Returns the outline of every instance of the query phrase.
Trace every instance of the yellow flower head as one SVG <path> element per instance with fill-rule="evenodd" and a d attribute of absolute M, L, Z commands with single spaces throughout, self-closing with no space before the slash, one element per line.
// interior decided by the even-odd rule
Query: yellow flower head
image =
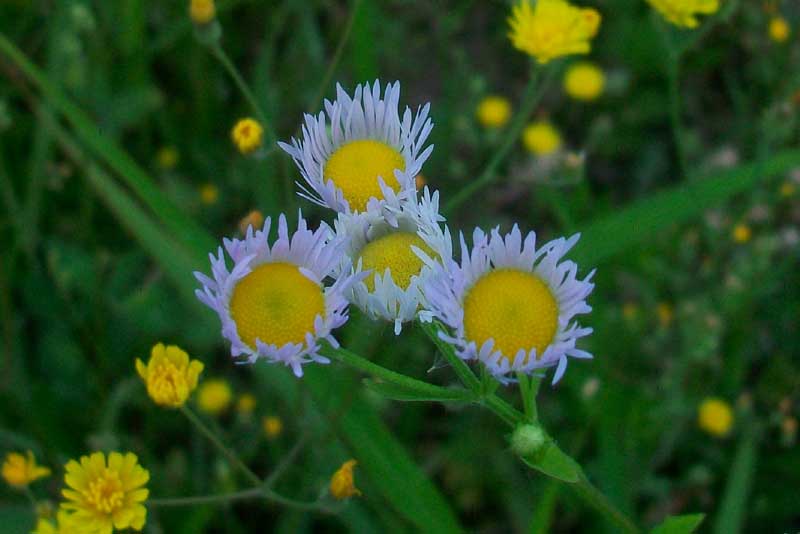
<path fill-rule="evenodd" d="M 665 302 L 660 302 L 657 307 L 657 314 L 659 322 L 662 327 L 667 327 L 672 322 L 674 315 L 673 309 L 670 304 Z"/>
<path fill-rule="evenodd" d="M 791 33 L 791 30 L 787 20 L 780 16 L 774 16 L 769 23 L 768 32 L 770 39 L 777 43 L 782 43 L 787 41 Z"/>
<path fill-rule="evenodd" d="M 600 14 L 594 9 L 576 7 L 564 0 L 538 0 L 533 8 L 528 0 L 522 0 L 514 7 L 508 20 L 511 30 L 509 36 L 514 47 L 534 57 L 540 64 L 544 64 L 557 57 L 573 54 L 586 54 L 591 50 L 590 40 L 597 34 L 601 20 Z"/>
<path fill-rule="evenodd" d="M 265 433 L 268 438 L 272 439 L 280 435 L 282 431 L 283 427 L 282 421 L 279 417 L 275 416 L 268 416 L 263 418 L 262 423 L 263 428 Z"/>
<path fill-rule="evenodd" d="M 244 393 L 239 396 L 236 407 L 237 412 L 245 416 L 251 415 L 256 406 L 257 402 L 255 396 L 249 393 Z"/>
<path fill-rule="evenodd" d="M 263 140 L 263 127 L 255 120 L 251 118 L 245 118 L 239 120 L 232 129 L 231 134 L 232 140 L 238 149 L 243 154 L 249 154 L 261 147 Z"/>
<path fill-rule="evenodd" d="M 252 226 L 254 231 L 260 230 L 264 224 L 264 217 L 262 213 L 258 210 L 253 210 L 240 220 L 239 225 L 239 229 L 242 234 L 246 234 L 248 228 Z"/>
<path fill-rule="evenodd" d="M 506 125 L 510 118 L 512 109 L 510 101 L 504 97 L 496 95 L 491 95 L 482 99 L 479 103 L 476 110 L 476 116 L 479 123 L 486 128 L 500 128 Z"/>
<path fill-rule="evenodd" d="M 202 411 L 212 415 L 217 415 L 224 411 L 230 403 L 232 398 L 232 392 L 230 387 L 226 381 L 219 379 L 212 379 L 204 382 L 199 388 L 197 397 L 198 407 Z"/>
<path fill-rule="evenodd" d="M 165 170 L 170 170 L 175 168 L 180 158 L 178 150 L 173 146 L 165 146 L 158 150 L 156 157 L 156 161 L 159 167 Z"/>
<path fill-rule="evenodd" d="M 148 497 L 149 491 L 145 486 L 149 479 L 149 472 L 139 465 L 137 456 L 132 453 L 111 452 L 106 462 L 106 455 L 100 451 L 87 456 L 81 456 L 80 461 L 70 460 L 66 465 L 65 483 L 67 487 L 61 493 L 68 500 L 61 505 L 63 510 L 72 512 L 70 521 L 81 527 L 81 532 L 101 534 L 111 534 L 114 529 L 121 530 L 129 528 L 139 531 L 143 528 L 146 518 L 146 510 L 143 504 Z"/>
<path fill-rule="evenodd" d="M 190 17 L 193 22 L 199 25 L 204 25 L 210 23 L 216 17 L 216 10 L 214 0 L 191 0 L 189 10 Z"/>
<path fill-rule="evenodd" d="M 719 0 L 647 0 L 648 3 L 670 22 L 678 26 L 688 28 L 695 28 L 700 24 L 695 15 L 702 14 L 714 14 L 719 8 Z"/>
<path fill-rule="evenodd" d="M 362 494 L 354 485 L 353 471 L 357 464 L 356 460 L 352 459 L 345 462 L 332 476 L 329 487 L 331 495 L 337 500 L 341 500 Z"/>
<path fill-rule="evenodd" d="M 538 156 L 544 156 L 549 155 L 557 151 L 561 146 L 561 137 L 558 131 L 548 121 L 538 121 L 528 125 L 523 132 L 523 144 L 528 151 Z"/>
<path fill-rule="evenodd" d="M 701 429 L 714 436 L 723 437 L 729 433 L 733 424 L 733 413 L 729 404 L 723 400 L 716 398 L 707 398 L 700 404 L 698 414 L 698 423 Z"/>
<path fill-rule="evenodd" d="M 161 343 L 152 346 L 150 359 L 147 364 L 136 358 L 136 370 L 146 385 L 148 394 L 155 403 L 159 405 L 174 408 L 182 406 L 197 386 L 198 378 L 204 367 L 200 361 L 190 359 L 187 353 L 178 347 L 173 345 L 166 346 Z"/>
<path fill-rule="evenodd" d="M 51 472 L 48 468 L 39 466 L 36 462 L 33 452 L 28 450 L 25 455 L 15 452 L 8 453 L 2 466 L 2 478 L 10 485 L 16 487 L 24 487 L 38 479 L 49 476 Z"/>
<path fill-rule="evenodd" d="M 217 187 L 213 184 L 208 183 L 200 186 L 199 190 L 199 194 L 201 202 L 206 205 L 211 205 L 217 202 L 219 195 L 219 191 Z"/>
<path fill-rule="evenodd" d="M 45 518 L 40 517 L 37 521 L 35 529 L 31 534 L 76 534 L 80 532 L 75 524 L 75 520 L 72 514 L 63 509 L 58 511 L 55 521 Z"/>
<path fill-rule="evenodd" d="M 595 64 L 588 62 L 580 62 L 572 65 L 567 71 L 564 78 L 564 88 L 568 95 L 577 100 L 586 101 L 591 101 L 597 99 L 603 92 L 605 85 L 605 76 L 602 70 Z"/>
<path fill-rule="evenodd" d="M 741 244 L 746 243 L 750 240 L 752 236 L 752 232 L 749 226 L 745 224 L 737 224 L 733 230 L 733 238 L 735 242 Z"/>
<path fill-rule="evenodd" d="M 782 184 L 779 191 L 781 196 L 785 198 L 791 197 L 795 191 L 795 185 L 791 182 L 786 181 Z"/>

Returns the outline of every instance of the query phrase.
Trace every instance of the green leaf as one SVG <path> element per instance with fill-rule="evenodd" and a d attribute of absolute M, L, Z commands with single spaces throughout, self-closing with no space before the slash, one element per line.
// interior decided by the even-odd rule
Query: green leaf
<path fill-rule="evenodd" d="M 650 534 L 690 534 L 694 532 L 704 520 L 706 514 L 688 514 L 690 515 L 672 516 L 667 518 L 660 524 L 653 528 Z"/>
<path fill-rule="evenodd" d="M 779 153 L 766 161 L 747 164 L 709 176 L 694 179 L 689 182 L 649 196 L 593 223 L 584 229 L 581 239 L 571 256 L 580 264 L 593 266 L 633 246 L 652 238 L 660 231 L 674 224 L 682 223 L 737 194 L 748 190 L 764 178 L 782 173 L 800 165 L 800 150 L 790 150 Z"/>
<path fill-rule="evenodd" d="M 758 439 L 758 431 L 754 422 L 750 421 L 742 425 L 744 433 L 740 439 L 718 511 L 713 531 L 718 534 L 733 534 L 743 531 L 746 518 L 745 513 L 748 509 L 748 499 L 754 476 L 757 457 Z"/>
<path fill-rule="evenodd" d="M 471 392 L 462 388 L 444 388 L 430 389 L 428 388 L 418 389 L 380 380 L 366 379 L 363 382 L 367 389 L 387 399 L 399 401 L 460 402 L 472 402 L 476 400 L 475 395 Z"/>
<path fill-rule="evenodd" d="M 567 454 L 562 451 L 555 443 L 551 442 L 544 451 L 534 456 L 521 457 L 524 463 L 530 467 L 541 472 L 546 475 L 568 483 L 578 483 L 582 474 L 582 470 L 579 464 Z"/>

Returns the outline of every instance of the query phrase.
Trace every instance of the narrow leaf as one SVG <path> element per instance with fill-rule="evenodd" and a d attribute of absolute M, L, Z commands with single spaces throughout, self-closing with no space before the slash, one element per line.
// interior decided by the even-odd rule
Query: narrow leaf
<path fill-rule="evenodd" d="M 650 534 L 690 534 L 694 532 L 704 520 L 706 514 L 688 514 L 690 515 L 672 516 L 667 518 L 660 524 L 653 528 Z"/>
<path fill-rule="evenodd" d="M 440 388 L 440 387 L 415 389 L 406 386 L 380 380 L 374 380 L 366 379 L 363 384 L 371 391 L 387 399 L 406 402 L 411 401 L 448 402 L 472 402 L 476 400 L 475 395 L 471 392 L 462 388 Z"/>

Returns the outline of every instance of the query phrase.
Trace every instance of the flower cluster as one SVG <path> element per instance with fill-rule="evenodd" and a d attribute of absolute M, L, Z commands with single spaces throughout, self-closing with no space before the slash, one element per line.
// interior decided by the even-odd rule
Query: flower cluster
<path fill-rule="evenodd" d="M 517 226 L 505 236 L 495 229 L 488 235 L 476 228 L 471 248 L 461 235 L 461 262 L 453 258 L 453 240 L 439 209 L 439 193 L 416 187 L 421 168 L 434 147 L 424 144 L 432 129 L 428 103 L 414 113 L 408 108 L 399 112 L 400 85 L 375 83 L 357 86 L 352 96 L 338 86 L 336 101 L 325 101 L 323 113 L 306 115 L 301 137 L 278 145 L 293 158 L 303 179 L 300 195 L 337 213 L 331 227 L 324 222 L 314 231 L 299 213 L 296 232 L 290 233 L 286 216 L 279 216 L 277 239 L 270 240 L 271 221 L 268 217 L 259 231 L 248 225 L 244 237 L 227 239 L 211 258 L 211 276 L 195 273 L 202 286 L 195 294 L 220 316 L 223 336 L 230 342 L 232 356 L 246 363 L 262 360 L 290 367 L 299 378 L 307 362 L 327 363 L 322 341 L 338 346 L 332 332 L 348 319 L 348 303 L 356 306 L 368 317 L 393 323 L 395 334 L 401 334 L 405 322 L 438 320 L 451 330 L 440 334 L 464 360 L 479 360 L 503 384 L 514 379 L 513 373 L 556 367 L 555 381 L 563 375 L 568 357 L 587 358 L 592 356 L 575 344 L 592 330 L 578 324 L 576 317 L 591 310 L 585 300 L 592 290 L 591 275 L 579 280 L 577 264 L 563 258 L 578 240 L 578 235 L 537 245 L 535 232 L 524 236 Z M 534 17 L 520 25 L 520 30 L 563 32 L 568 24 L 570 36 L 561 35 L 557 46 L 541 50 L 543 61 L 561 54 L 589 49 L 584 40 L 596 32 L 599 18 L 594 11 L 577 9 L 559 0 L 540 0 L 532 13 L 527 3 L 517 8 L 521 17 Z M 534 124 L 525 135 L 530 150 L 543 154 L 557 150 L 561 141 L 557 131 L 547 124 Z M 487 126 L 500 127 L 507 119 L 506 103 L 496 101 L 485 103 L 477 118 Z"/>

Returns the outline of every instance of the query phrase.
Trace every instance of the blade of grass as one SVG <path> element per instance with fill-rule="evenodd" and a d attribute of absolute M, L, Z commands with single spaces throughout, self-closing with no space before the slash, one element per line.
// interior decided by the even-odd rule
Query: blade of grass
<path fill-rule="evenodd" d="M 743 531 L 748 507 L 748 497 L 754 476 L 757 457 L 758 439 L 758 427 L 752 422 L 743 426 L 743 434 L 740 439 L 723 495 L 717 514 L 713 532 L 717 534 L 734 534 Z"/>

